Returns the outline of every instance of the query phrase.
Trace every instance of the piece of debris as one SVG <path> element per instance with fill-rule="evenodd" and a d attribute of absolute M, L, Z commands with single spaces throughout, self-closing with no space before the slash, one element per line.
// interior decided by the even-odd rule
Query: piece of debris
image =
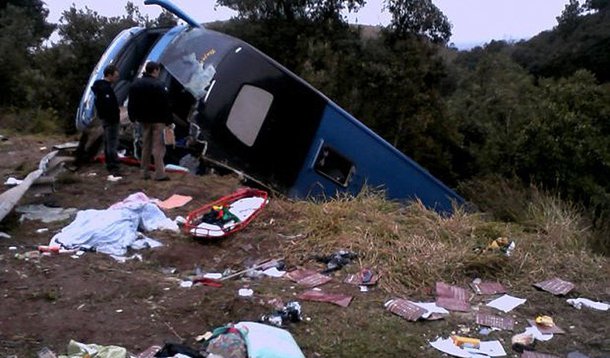
<path fill-rule="evenodd" d="M 338 305 L 342 307 L 348 307 L 353 297 L 348 295 L 340 294 L 325 293 L 318 291 L 313 290 L 309 290 L 302 293 L 297 296 L 300 299 L 310 301 L 327 302 L 332 303 Z"/>
<path fill-rule="evenodd" d="M 483 280 L 476 278 L 470 285 L 476 294 L 481 295 L 490 295 L 503 293 L 507 292 L 506 288 L 501 284 L 497 282 L 485 281 L 481 281 Z"/>
<path fill-rule="evenodd" d="M 8 234 L 3 232 L 0 232 L 0 238 L 4 238 L 9 239 L 12 237 Z"/>
<path fill-rule="evenodd" d="M 129 357 L 126 349 L 122 347 L 109 345 L 110 346 L 105 346 L 94 344 L 87 344 L 81 343 L 70 339 L 67 349 L 67 355 L 70 356 L 87 357 L 85 356 L 110 357 Z"/>
<path fill-rule="evenodd" d="M 397 299 L 392 299 L 386 302 L 384 305 L 386 309 L 393 313 L 410 321 L 417 321 L 421 317 L 428 312 L 427 309 L 423 308 L 408 300 L 399 298 Z"/>
<path fill-rule="evenodd" d="M 330 277 L 314 271 L 305 269 L 299 269 L 286 273 L 285 276 L 291 280 L 297 282 L 299 285 L 310 288 L 322 285 L 332 280 L 332 278 Z"/>
<path fill-rule="evenodd" d="M 53 351 L 47 347 L 43 347 L 42 349 L 37 352 L 37 358 L 55 358 L 57 357 Z"/>
<path fill-rule="evenodd" d="M 302 317 L 301 306 L 299 302 L 295 301 L 289 301 L 285 306 L 281 308 L 268 315 L 263 315 L 261 318 L 261 322 L 271 324 L 280 327 L 282 326 L 284 322 L 292 322 L 294 323 L 302 321 Z"/>
<path fill-rule="evenodd" d="M 572 282 L 565 281 L 557 277 L 552 279 L 533 284 L 533 286 L 556 295 L 564 295 L 571 291 L 575 286 Z"/>
<path fill-rule="evenodd" d="M 601 302 L 597 302 L 586 298 L 578 298 L 574 299 L 567 299 L 567 302 L 574 307 L 578 309 L 580 309 L 584 306 L 585 307 L 603 311 L 606 311 L 610 309 L 610 304 L 605 303 Z"/>
<path fill-rule="evenodd" d="M 502 317 L 490 314 L 482 313 L 477 313 L 476 318 L 476 323 L 480 325 L 505 330 L 513 330 L 514 326 L 514 319 L 507 317 Z"/>
<path fill-rule="evenodd" d="M 79 211 L 75 208 L 66 208 L 68 209 L 60 208 L 48 207 L 45 205 L 39 204 L 35 204 L 31 205 L 20 206 L 15 209 L 16 212 L 22 214 L 19 220 L 22 222 L 27 219 L 28 220 L 38 220 L 44 223 L 50 223 L 54 222 L 67 220 Z"/>
<path fill-rule="evenodd" d="M 549 319 L 543 320 L 539 320 L 539 316 L 535 320 L 527 319 L 527 321 L 531 326 L 535 327 L 539 330 L 541 334 L 545 335 L 552 334 L 565 334 L 565 331 L 556 325 L 552 320 L 553 319 L 547 320 Z M 542 323 L 537 323 L 540 321 Z M 547 317 L 549 316 L 544 316 Z"/>
<path fill-rule="evenodd" d="M 238 290 L 238 295 L 241 297 L 249 297 L 253 296 L 254 291 L 252 289 L 246 288 L 242 288 Z"/>
<path fill-rule="evenodd" d="M 435 341 L 429 342 L 431 346 L 440 351 L 453 356 L 466 358 L 479 357 L 499 357 L 506 356 L 506 352 L 499 341 L 479 341 L 479 348 L 461 348 L 455 344 L 451 337 L 444 339 L 440 337 Z"/>
<path fill-rule="evenodd" d="M 185 205 L 192 200 L 192 196 L 185 196 L 177 194 L 173 194 L 172 196 L 165 200 L 158 203 L 157 205 L 161 208 L 167 210 L 175 208 L 184 206 Z"/>
<path fill-rule="evenodd" d="M 326 269 L 321 272 L 323 274 L 332 272 L 340 269 L 344 266 L 348 264 L 357 257 L 357 254 L 344 250 L 340 250 L 330 255 L 324 256 L 316 256 L 316 261 L 326 264 Z"/>
<path fill-rule="evenodd" d="M 371 286 L 376 284 L 380 276 L 368 268 L 363 268 L 359 273 L 353 274 L 348 274 L 344 281 L 346 283 L 354 285 L 367 286 Z"/>
<path fill-rule="evenodd" d="M 502 311 L 506 313 L 509 312 L 518 306 L 526 302 L 526 299 L 522 299 L 505 294 L 502 296 L 488 303 L 487 306 L 495 308 Z"/>
<path fill-rule="evenodd" d="M 547 341 L 553 338 L 554 334 L 551 333 L 547 334 L 541 332 L 536 325 L 531 325 L 533 326 L 526 327 L 524 333 L 529 334 L 531 334 L 536 340 L 543 341 Z"/>
<path fill-rule="evenodd" d="M 468 304 L 469 296 L 466 289 L 460 287 L 454 286 L 449 285 L 442 282 L 436 282 L 436 304 L 441 307 L 454 311 L 469 312 L 471 309 L 469 302 Z"/>

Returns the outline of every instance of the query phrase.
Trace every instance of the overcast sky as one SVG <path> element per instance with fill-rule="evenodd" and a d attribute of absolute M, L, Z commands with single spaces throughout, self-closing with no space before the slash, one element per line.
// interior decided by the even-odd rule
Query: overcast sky
<path fill-rule="evenodd" d="M 556 18 L 562 11 L 569 0 L 433 0 L 434 4 L 446 15 L 453 26 L 451 42 L 465 45 L 488 42 L 493 39 L 500 40 L 516 40 L 529 38 L 542 31 L 552 29 L 556 24 Z M 122 15 L 126 0 L 44 0 L 50 12 L 48 21 L 57 23 L 63 11 L 68 9 L 74 3 L 78 9 L 86 6 L 104 16 L 117 16 Z M 233 11 L 220 7 L 214 11 L 215 0 L 172 0 L 175 4 L 187 11 L 193 18 L 201 22 L 227 19 L 234 15 Z M 386 25 L 391 17 L 386 13 L 382 13 L 382 0 L 367 0 L 367 6 L 357 14 L 349 16 L 351 22 L 373 25 L 381 24 Z M 142 0 L 132 0 L 140 9 L 143 13 L 155 18 L 160 12 L 159 6 L 145 6 Z"/>

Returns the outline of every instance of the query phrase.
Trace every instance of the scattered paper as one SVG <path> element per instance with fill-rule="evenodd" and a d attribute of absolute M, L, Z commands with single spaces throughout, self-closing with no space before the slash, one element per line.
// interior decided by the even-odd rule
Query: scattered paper
<path fill-rule="evenodd" d="M 507 330 L 513 330 L 514 326 L 514 320 L 509 317 L 502 317 L 490 314 L 482 313 L 477 313 L 476 318 L 476 323 L 480 325 L 485 326 Z"/>
<path fill-rule="evenodd" d="M 338 305 L 342 307 L 348 307 L 353 297 L 348 295 L 338 294 L 325 293 L 318 291 L 310 290 L 300 294 L 298 297 L 299 299 L 311 301 L 326 302 L 332 303 Z"/>
<path fill-rule="evenodd" d="M 238 295 L 242 297 L 251 297 L 253 294 L 253 290 L 248 288 L 242 288 L 238 290 Z"/>
<path fill-rule="evenodd" d="M 481 295 L 487 295 L 498 294 L 507 292 L 506 288 L 501 284 L 497 282 L 492 282 L 482 281 L 479 279 L 473 281 L 470 285 L 476 294 Z"/>
<path fill-rule="evenodd" d="M 468 302 L 469 298 L 468 292 L 463 288 L 446 284 L 442 282 L 436 282 L 436 293 L 437 297 L 436 302 L 437 305 L 452 311 L 457 311 L 468 312 L 471 308 Z"/>
<path fill-rule="evenodd" d="M 443 315 L 447 315 L 450 313 L 446 309 L 437 305 L 436 302 L 412 302 L 413 304 L 426 310 L 427 312 L 420 316 L 425 319 L 437 319 L 442 318 Z"/>
<path fill-rule="evenodd" d="M 8 234 L 3 232 L 0 232 L 0 238 L 4 238 L 9 239 L 12 237 Z"/>
<path fill-rule="evenodd" d="M 186 204 L 192 200 L 192 196 L 186 196 L 175 194 L 173 195 L 167 199 L 158 203 L 159 208 L 166 209 L 166 210 L 184 206 Z"/>
<path fill-rule="evenodd" d="M 505 294 L 502 296 L 488 303 L 487 306 L 495 308 L 504 312 L 509 312 L 518 306 L 526 302 L 526 299 L 522 299 Z"/>
<path fill-rule="evenodd" d="M 37 233 L 44 233 L 49 231 L 49 229 L 47 228 L 39 228 L 41 229 L 37 229 L 36 232 Z"/>
<path fill-rule="evenodd" d="M 543 341 L 547 341 L 553 338 L 554 334 L 544 334 L 535 326 L 526 327 L 524 334 L 531 334 L 536 340 Z"/>
<path fill-rule="evenodd" d="M 120 176 L 108 175 L 107 177 L 107 181 L 114 182 L 116 182 L 122 179 L 122 177 Z"/>
<path fill-rule="evenodd" d="M 506 352 L 500 342 L 496 340 L 492 341 L 481 341 L 478 349 L 470 348 L 466 348 L 463 350 L 476 354 L 471 357 L 478 357 L 482 354 L 491 357 L 502 357 L 507 355 Z"/>
<path fill-rule="evenodd" d="M 387 301 L 384 305 L 389 311 L 393 313 L 410 321 L 415 321 L 427 313 L 427 309 L 407 300 L 398 298 L 400 299 L 394 299 Z"/>
<path fill-rule="evenodd" d="M 202 277 L 207 279 L 211 279 L 218 280 L 222 278 L 223 277 L 222 273 L 204 273 Z"/>
<path fill-rule="evenodd" d="M 565 331 L 561 329 L 561 328 L 554 324 L 553 326 L 545 326 L 537 324 L 535 320 L 529 319 L 527 319 L 527 321 L 531 326 L 535 327 L 543 334 L 563 334 L 566 332 Z"/>
<path fill-rule="evenodd" d="M 279 270 L 275 267 L 271 267 L 271 268 L 264 270 L 263 273 L 264 274 L 267 276 L 276 278 L 283 277 L 286 273 L 286 271 L 281 271 Z"/>
<path fill-rule="evenodd" d="M 534 286 L 543 290 L 551 293 L 555 295 L 564 295 L 571 291 L 575 286 L 573 283 L 563 280 L 559 278 L 555 278 L 548 280 L 533 284 Z"/>
<path fill-rule="evenodd" d="M 191 281 L 181 281 L 180 283 L 180 287 L 185 288 L 189 288 L 193 286 L 193 282 Z"/>
<path fill-rule="evenodd" d="M 579 298 L 575 299 L 568 299 L 567 302 L 571 305 L 578 309 L 580 309 L 584 306 L 590 308 L 603 311 L 606 311 L 610 309 L 610 305 L 605 303 L 593 301 L 589 299 L 585 298 Z"/>
<path fill-rule="evenodd" d="M 459 357 L 468 358 L 472 357 L 472 354 L 460 348 L 454 344 L 451 338 L 444 339 L 439 337 L 435 342 L 429 342 L 431 346 L 440 351 L 453 356 Z"/>

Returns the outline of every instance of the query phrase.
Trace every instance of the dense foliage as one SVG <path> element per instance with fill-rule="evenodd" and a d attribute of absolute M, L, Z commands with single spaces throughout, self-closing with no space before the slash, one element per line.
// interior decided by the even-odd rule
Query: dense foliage
<path fill-rule="evenodd" d="M 518 44 L 495 41 L 468 51 L 462 51 L 446 46 L 451 34 L 450 20 L 429 0 L 384 0 L 393 18 L 387 28 L 377 29 L 347 25 L 345 11 L 358 11 L 365 0 L 275 0 L 253 1 L 217 0 L 218 5 L 230 7 L 238 12 L 237 19 L 214 25 L 220 30 L 248 41 L 311 83 L 378 133 L 450 185 L 469 179 L 492 175 L 518 179 L 527 184 L 532 181 L 586 206 L 602 227 L 610 222 L 610 60 L 610 0 L 570 1 L 557 19 L 557 27 Z M 122 17 L 106 18 L 89 9 L 69 8 L 57 26 L 46 22 L 47 13 L 41 0 L 0 1 L 0 105 L 3 109 L 48 111 L 47 120 L 55 119 L 66 130 L 73 130 L 74 111 L 91 70 L 112 38 L 123 29 L 133 26 L 173 25 L 176 19 L 166 13 L 153 21 L 143 15 L 129 2 Z M 59 41 L 43 46 L 54 28 L 58 29 Z"/>

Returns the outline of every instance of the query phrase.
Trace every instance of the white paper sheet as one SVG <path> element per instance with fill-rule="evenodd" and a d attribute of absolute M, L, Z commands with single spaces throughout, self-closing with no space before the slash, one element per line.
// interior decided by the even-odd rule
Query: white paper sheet
<path fill-rule="evenodd" d="M 449 314 L 449 310 L 448 312 L 445 308 L 439 306 L 434 302 L 416 302 L 410 301 L 414 304 L 428 311 L 422 315 L 422 318 L 427 319 L 430 315 L 434 313 L 445 314 Z"/>
<path fill-rule="evenodd" d="M 504 312 L 509 312 L 518 306 L 526 302 L 526 299 L 519 298 L 508 295 L 504 295 L 488 303 L 487 306 L 495 308 Z"/>

